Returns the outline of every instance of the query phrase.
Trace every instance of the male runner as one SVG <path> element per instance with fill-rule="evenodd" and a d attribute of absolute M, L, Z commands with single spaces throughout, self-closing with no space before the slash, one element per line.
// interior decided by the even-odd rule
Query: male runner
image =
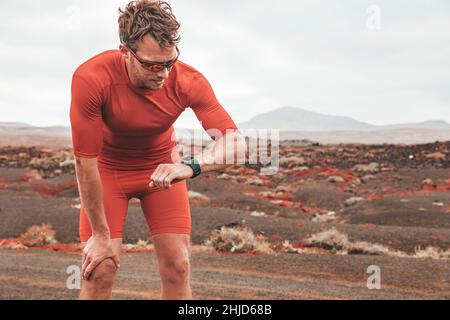
<path fill-rule="evenodd" d="M 162 1 L 139 0 L 130 2 L 123 10 L 119 9 L 119 19 L 120 49 L 103 52 L 90 59 L 77 68 L 72 79 L 72 96 L 70 114 L 77 180 L 82 204 L 80 212 L 80 239 L 84 246 L 82 266 L 83 281 L 79 299 L 111 299 L 112 288 L 117 270 L 120 266 L 119 258 L 122 242 L 122 235 L 129 199 L 139 198 L 156 250 L 161 278 L 161 299 L 193 299 L 189 282 L 190 272 L 190 243 L 191 219 L 187 191 L 186 179 L 196 177 L 199 173 L 225 168 L 224 157 L 228 159 L 245 152 L 245 141 L 231 118 L 217 100 L 206 78 L 197 70 L 179 60 L 179 25 L 169 5 Z M 215 141 L 214 147 L 191 159 L 179 159 L 172 124 L 187 107 L 192 108 L 203 127 Z M 237 141 L 234 145 L 229 143 L 231 137 Z"/>

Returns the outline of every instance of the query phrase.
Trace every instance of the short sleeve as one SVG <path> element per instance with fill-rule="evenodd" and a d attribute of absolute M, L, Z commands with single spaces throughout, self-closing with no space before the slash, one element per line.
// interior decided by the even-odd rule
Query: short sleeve
<path fill-rule="evenodd" d="M 236 125 L 227 112 L 218 101 L 210 84 L 203 74 L 197 72 L 193 77 L 190 84 L 189 99 L 189 105 L 194 112 L 198 120 L 201 122 L 202 126 L 213 139 L 216 140 L 217 136 L 214 132 L 216 130 L 220 131 L 221 136 L 225 134 L 227 130 L 238 130 Z"/>
<path fill-rule="evenodd" d="M 75 74 L 72 79 L 71 92 L 70 119 L 71 123 L 73 150 L 75 156 L 91 158 L 99 156 L 101 149 L 103 140 L 102 125 L 103 127 L 102 114 L 103 97 L 101 91 L 95 88 L 82 77 Z"/>

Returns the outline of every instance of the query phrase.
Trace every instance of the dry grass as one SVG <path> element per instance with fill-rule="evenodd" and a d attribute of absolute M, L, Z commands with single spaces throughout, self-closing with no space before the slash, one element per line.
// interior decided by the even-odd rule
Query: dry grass
<path fill-rule="evenodd" d="M 407 257 L 406 253 L 399 251 L 392 250 L 389 248 L 380 244 L 376 244 L 365 242 L 352 242 L 349 240 L 347 235 L 340 232 L 337 229 L 333 228 L 312 235 L 306 240 L 306 244 L 311 247 L 325 249 L 337 254 L 354 254 L 377 255 L 383 255 L 401 257 Z"/>
<path fill-rule="evenodd" d="M 279 163 L 280 166 L 284 168 L 292 168 L 304 165 L 306 162 L 304 158 L 302 157 L 290 156 L 292 157 L 284 157 L 280 158 Z"/>
<path fill-rule="evenodd" d="M 450 259 L 450 248 L 445 251 L 439 248 L 433 247 L 434 246 L 429 246 L 424 249 L 423 249 L 419 246 L 415 248 L 415 252 L 414 257 L 419 258 L 443 259 Z"/>
<path fill-rule="evenodd" d="M 343 250 L 349 243 L 348 236 L 339 232 L 337 229 L 333 228 L 328 230 L 317 233 L 310 236 L 306 241 L 307 244 L 312 247 L 316 247 L 336 252 Z"/>
<path fill-rule="evenodd" d="M 55 238 L 55 232 L 50 224 L 43 224 L 40 226 L 32 226 L 23 234 L 19 238 L 19 242 L 25 246 L 30 247 L 42 245 L 56 244 L 58 242 Z"/>
<path fill-rule="evenodd" d="M 124 244 L 122 245 L 122 249 L 127 250 L 153 250 L 154 248 L 153 244 L 149 244 L 148 241 L 143 240 L 139 239 L 137 243 L 133 244 Z"/>
<path fill-rule="evenodd" d="M 230 227 L 226 226 L 222 226 L 219 230 L 214 230 L 211 234 L 209 239 L 205 241 L 206 245 L 211 247 L 218 251 L 227 252 L 243 252 L 252 251 L 264 253 L 273 253 L 271 248 L 265 237 L 261 235 L 255 236 L 253 232 L 250 228 L 243 226 Z"/>

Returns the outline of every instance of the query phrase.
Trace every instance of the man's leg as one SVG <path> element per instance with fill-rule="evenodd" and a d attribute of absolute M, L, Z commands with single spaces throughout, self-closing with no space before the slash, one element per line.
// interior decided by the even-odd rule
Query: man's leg
<path fill-rule="evenodd" d="M 106 300 L 112 298 L 112 289 L 115 278 L 117 271 L 116 266 L 112 259 L 108 258 L 104 260 L 95 268 L 90 277 L 89 280 L 83 280 L 81 285 L 80 296 L 79 295 L 80 300 Z M 111 240 L 112 247 L 114 252 L 120 257 L 122 242 L 122 238 L 115 238 Z M 83 246 L 87 243 L 83 243 Z"/>
<path fill-rule="evenodd" d="M 125 223 L 129 200 L 127 194 L 123 191 L 126 189 L 129 179 L 126 172 L 121 174 L 117 171 L 98 168 L 101 175 L 103 191 L 103 199 L 105 214 L 112 239 L 111 243 L 113 251 L 119 258 L 121 250 L 123 227 Z M 108 258 L 101 262 L 94 270 L 88 280 L 83 280 L 79 298 L 81 299 L 111 299 L 112 293 L 112 288 L 117 270 L 115 265 L 112 259 Z M 80 215 L 79 234 L 84 249 L 85 243 L 91 236 L 92 232 L 89 220 L 83 206 L 80 209 Z"/>
<path fill-rule="evenodd" d="M 186 234 L 165 233 L 155 234 L 152 238 L 157 255 L 161 279 L 161 299 L 169 300 L 182 299 L 192 299 L 192 294 L 190 286 L 190 235 Z"/>
<path fill-rule="evenodd" d="M 171 188 L 148 192 L 140 198 L 142 208 L 148 224 L 157 255 L 161 279 L 161 299 L 192 299 L 192 295 L 190 285 L 190 245 L 191 219 L 186 180 L 175 183 L 173 183 Z"/>

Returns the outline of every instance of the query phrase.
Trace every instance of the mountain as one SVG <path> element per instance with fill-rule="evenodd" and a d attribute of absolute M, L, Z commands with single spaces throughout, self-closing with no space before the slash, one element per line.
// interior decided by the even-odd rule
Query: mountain
<path fill-rule="evenodd" d="M 370 131 L 414 128 L 444 130 L 450 130 L 450 124 L 441 120 L 428 121 L 420 123 L 411 123 L 388 125 L 374 125 L 356 120 L 350 117 L 338 116 L 333 116 L 315 112 L 300 108 L 287 106 L 255 116 L 248 121 L 238 124 L 238 127 L 244 129 L 278 129 L 282 131 L 310 131 L 314 132 L 323 131 Z"/>
<path fill-rule="evenodd" d="M 26 127 L 30 127 L 30 125 L 25 123 L 15 122 L 0 122 L 0 128 L 15 128 Z"/>
<path fill-rule="evenodd" d="M 450 141 L 450 124 L 441 120 L 434 120 L 417 123 L 407 123 L 387 125 L 375 125 L 359 121 L 349 117 L 328 115 L 310 111 L 305 109 L 293 107 L 284 107 L 258 115 L 246 122 L 238 124 L 239 129 L 243 129 L 243 133 L 249 136 L 254 136 L 255 132 L 247 129 L 267 129 L 272 128 L 280 130 L 279 135 L 280 140 L 306 140 L 318 142 L 324 144 L 352 143 L 373 144 L 386 143 L 401 144 L 411 144 L 426 143 L 438 141 Z M 23 123 L 13 122 L 0 122 L 0 147 L 9 145 L 20 146 L 71 147 L 71 127 L 58 126 L 46 127 L 37 127 Z M 177 127 L 175 130 L 178 138 L 185 141 L 190 141 L 191 137 L 202 137 L 206 140 L 210 140 L 204 131 Z"/>
<path fill-rule="evenodd" d="M 71 131 L 69 127 L 60 126 L 36 127 L 25 123 L 11 122 L 0 122 L 0 146 L 5 146 L 9 145 L 14 146 L 28 146 L 51 147 L 62 147 L 66 148 L 71 146 Z"/>

